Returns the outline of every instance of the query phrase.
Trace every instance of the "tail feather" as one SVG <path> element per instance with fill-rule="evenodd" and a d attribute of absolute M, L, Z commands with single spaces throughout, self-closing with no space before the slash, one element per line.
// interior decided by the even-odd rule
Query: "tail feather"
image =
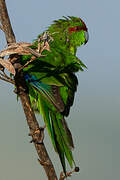
<path fill-rule="evenodd" d="M 63 116 L 62 118 L 56 116 L 59 116 L 57 113 L 55 114 L 51 112 L 50 113 L 50 114 L 52 121 L 54 131 L 57 143 L 58 143 L 62 150 L 63 153 L 64 151 L 64 154 L 66 157 L 71 167 L 72 168 L 74 160 L 73 157 L 71 149 L 69 145 L 68 136 L 68 135 L 64 129 L 62 124 L 62 120 Z M 61 162 L 62 164 L 64 163 L 62 162 Z M 59 151 L 58 154 L 60 153 Z"/>
<path fill-rule="evenodd" d="M 63 127 L 67 135 L 68 143 L 69 143 L 69 147 L 72 149 L 74 149 L 74 145 L 72 135 L 69 128 L 68 127 L 67 123 L 64 118 L 64 116 L 61 120 Z"/>
<path fill-rule="evenodd" d="M 54 132 L 52 126 L 50 117 L 49 112 L 48 106 L 46 104 L 42 96 L 40 96 L 40 98 L 39 105 L 41 109 L 41 113 L 44 119 L 44 121 L 48 131 L 50 137 L 55 150 L 56 152 L 57 150 L 55 139 Z"/>
<path fill-rule="evenodd" d="M 66 176 L 66 168 L 65 157 L 65 153 L 63 151 L 63 147 L 62 149 L 58 142 L 56 136 L 55 137 L 55 139 L 57 150 L 56 152 L 58 153 L 61 163 L 63 170 Z M 54 126 L 53 125 L 53 130 L 55 135 L 55 131 Z"/>
<path fill-rule="evenodd" d="M 42 113 L 47 129 L 52 142 L 53 146 L 55 150 L 58 154 L 63 168 L 64 173 L 66 174 L 66 169 L 65 160 L 65 156 L 67 160 L 68 161 L 71 168 L 72 168 L 74 161 L 72 153 L 70 144 L 72 144 L 67 140 L 69 139 L 68 134 L 65 130 L 63 126 L 63 116 L 56 112 L 52 112 L 48 107 L 47 104 L 42 96 L 40 98 L 40 105 Z M 70 133 L 70 130 L 69 131 Z"/>

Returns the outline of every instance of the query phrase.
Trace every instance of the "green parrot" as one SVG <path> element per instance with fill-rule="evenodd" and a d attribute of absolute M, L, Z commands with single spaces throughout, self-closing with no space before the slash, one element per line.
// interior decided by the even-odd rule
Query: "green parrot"
<path fill-rule="evenodd" d="M 71 168 L 75 165 L 74 159 L 72 154 L 72 150 L 74 146 L 72 135 L 64 118 L 69 115 L 70 108 L 73 104 L 75 92 L 77 91 L 78 80 L 74 72 L 82 71 L 86 66 L 82 62 L 76 55 L 77 47 L 87 43 L 88 39 L 88 30 L 84 22 L 79 17 L 68 16 L 53 22 L 44 33 L 40 34 L 37 39 L 33 41 L 33 44 L 30 48 L 35 51 L 39 55 L 36 57 L 33 55 L 22 55 L 20 58 L 22 65 L 24 65 L 24 75 L 29 91 L 29 95 L 32 107 L 34 111 L 39 113 L 42 115 L 55 151 L 58 153 L 63 169 L 63 170 L 66 175 L 66 164 L 65 160 L 66 158 Z"/>

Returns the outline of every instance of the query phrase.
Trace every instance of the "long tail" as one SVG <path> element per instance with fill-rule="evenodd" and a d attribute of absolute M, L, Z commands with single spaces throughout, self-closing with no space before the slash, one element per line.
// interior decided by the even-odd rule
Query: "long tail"
<path fill-rule="evenodd" d="M 47 85 L 41 82 L 34 76 L 28 75 L 28 73 L 25 77 L 27 82 L 29 83 L 29 88 L 30 98 L 31 98 L 33 102 L 33 98 L 36 102 L 37 100 L 37 107 L 42 115 L 44 119 L 44 121 L 48 130 L 48 132 L 55 150 L 59 155 L 60 160 L 65 174 L 66 174 L 66 169 L 65 156 L 71 168 L 72 168 L 74 162 L 75 165 L 71 149 L 74 147 L 71 133 L 63 116 L 60 111 L 63 111 L 63 109 L 61 109 L 61 105 L 62 103 L 57 102 L 55 96 L 52 92 L 51 87 L 51 85 Z M 33 92 L 34 90 L 34 93 L 30 93 Z M 32 94 L 32 98 L 31 96 Z"/>
<path fill-rule="evenodd" d="M 63 116 L 58 113 L 55 113 L 50 110 L 45 102 L 43 98 L 41 98 L 41 104 L 42 114 L 46 125 L 50 136 L 55 150 L 59 155 L 60 160 L 65 174 L 66 174 L 66 169 L 65 160 L 65 156 L 68 161 L 71 168 L 72 168 L 74 160 L 73 157 L 71 149 L 73 146 L 73 140 L 71 144 L 71 137 L 72 137 L 69 129 L 69 132 L 66 132 L 66 129 L 64 127 L 63 120 Z M 70 136 L 67 135 L 69 134 Z"/>

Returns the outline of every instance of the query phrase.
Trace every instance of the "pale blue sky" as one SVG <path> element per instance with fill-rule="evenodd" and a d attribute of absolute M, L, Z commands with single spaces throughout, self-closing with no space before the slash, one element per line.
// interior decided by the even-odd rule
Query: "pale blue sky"
<path fill-rule="evenodd" d="M 12 22 L 17 41 L 22 41 L 31 42 L 37 35 L 48 27 L 52 21 L 67 15 L 80 16 L 88 26 L 90 39 L 87 45 L 79 48 L 77 55 L 87 65 L 88 69 L 86 72 L 78 73 L 79 83 L 78 91 L 76 94 L 75 103 L 67 120 L 72 131 L 75 143 L 74 157 L 76 162 L 81 168 L 81 173 L 71 177 L 71 179 L 78 180 L 108 180 L 119 179 L 120 163 L 120 99 L 120 83 L 119 79 L 120 75 L 119 71 L 120 67 L 119 40 L 120 25 L 119 21 L 120 15 L 119 9 L 120 3 L 118 0 L 113 1 L 105 0 L 107 1 L 87 0 L 83 1 L 79 0 L 63 0 L 59 1 L 55 0 L 48 0 L 44 1 L 36 0 L 17 1 L 13 0 L 6 0 L 9 12 Z M 0 81 L 0 180 L 18 180 L 47 179 L 42 169 L 37 162 L 37 156 L 33 146 L 29 142 L 30 138 L 28 136 L 29 131 L 26 122 L 22 109 L 21 104 L 16 102 L 16 96 L 13 92 L 13 88 L 12 86 Z M 49 139 L 46 133 L 45 140 L 46 146 L 59 174 L 61 167 L 57 156 L 52 149 Z M 0 32 L 0 49 L 5 48 L 5 43 L 2 32 Z M 40 116 L 39 121 L 42 125 L 42 120 Z"/>

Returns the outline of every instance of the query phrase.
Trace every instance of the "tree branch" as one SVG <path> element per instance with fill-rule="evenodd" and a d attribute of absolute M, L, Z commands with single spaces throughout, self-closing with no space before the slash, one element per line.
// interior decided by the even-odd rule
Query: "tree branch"
<path fill-rule="evenodd" d="M 27 120 L 28 125 L 30 130 L 30 134 L 32 135 L 33 141 L 40 160 L 39 159 L 40 164 L 42 164 L 47 176 L 49 180 L 57 180 L 57 177 L 52 163 L 48 155 L 45 147 L 43 143 L 38 144 L 34 142 L 34 140 L 37 140 L 39 143 L 39 136 L 36 136 L 36 131 L 40 130 L 39 125 L 37 121 L 33 110 L 31 107 L 28 91 L 24 77 L 23 73 L 21 70 L 20 72 L 16 71 L 15 79 L 15 83 L 17 90 L 17 92 L 20 97 L 25 115 Z M 0 16 L 1 26 L 5 34 L 6 39 L 8 46 L 11 42 L 12 43 L 16 42 L 15 36 L 13 31 L 12 28 L 8 14 L 6 6 L 5 0 L 0 0 Z"/>

